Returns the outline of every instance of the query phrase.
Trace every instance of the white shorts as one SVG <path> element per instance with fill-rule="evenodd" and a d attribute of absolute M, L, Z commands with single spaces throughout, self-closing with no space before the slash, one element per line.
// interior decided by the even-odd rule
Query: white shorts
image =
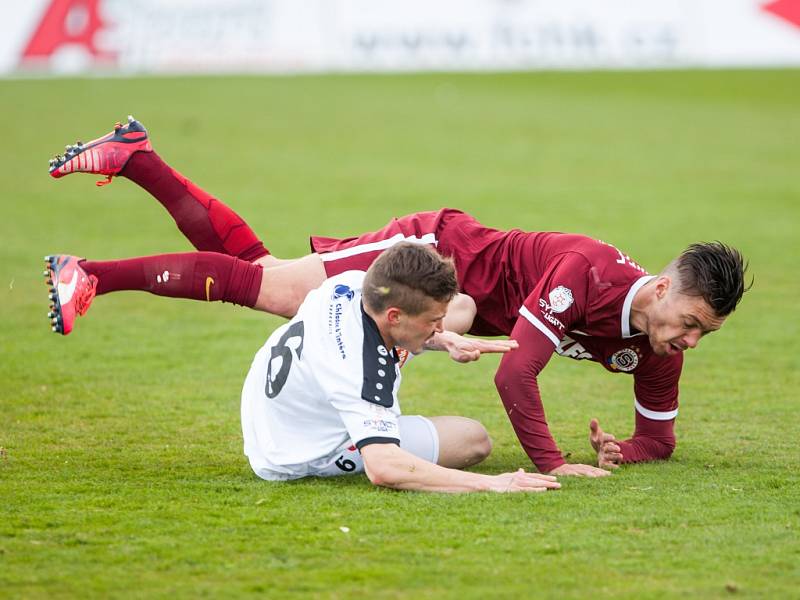
<path fill-rule="evenodd" d="M 363 473 L 364 469 L 363 460 L 359 451 L 349 440 L 329 457 L 307 463 L 295 465 L 269 465 L 262 459 L 257 466 L 251 462 L 254 472 L 262 479 L 274 481 L 297 479 L 308 476 L 316 476 L 325 477 Z M 406 416 L 402 414 L 398 419 L 401 447 L 408 452 L 429 462 L 437 463 L 439 455 L 439 440 L 438 433 L 432 421 L 425 417 L 417 415 Z"/>

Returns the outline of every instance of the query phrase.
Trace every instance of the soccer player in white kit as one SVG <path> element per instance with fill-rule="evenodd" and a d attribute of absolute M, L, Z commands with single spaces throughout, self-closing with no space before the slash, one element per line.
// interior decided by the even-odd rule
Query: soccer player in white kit
<path fill-rule="evenodd" d="M 435 350 L 434 335 L 441 332 L 448 303 L 458 291 L 454 265 L 425 246 L 402 243 L 385 252 L 367 271 L 349 271 L 325 281 L 322 286 L 310 292 L 293 319 L 275 331 L 256 355 L 243 388 L 241 410 L 245 452 L 256 475 L 267 480 L 285 480 L 311 476 L 330 476 L 365 472 L 373 484 L 399 489 L 447 492 L 492 491 L 496 492 L 543 491 L 560 487 L 554 477 L 520 471 L 493 476 L 456 470 L 484 460 L 492 447 L 484 427 L 474 420 L 456 417 L 401 416 L 397 393 L 401 382 L 400 366 L 408 353 L 417 354 L 427 348 Z"/>

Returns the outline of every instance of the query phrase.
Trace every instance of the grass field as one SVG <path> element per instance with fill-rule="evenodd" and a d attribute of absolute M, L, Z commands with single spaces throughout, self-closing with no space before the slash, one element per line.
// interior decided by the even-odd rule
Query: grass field
<path fill-rule="evenodd" d="M 3 146 L 0 284 L 0 598 L 198 597 L 453 598 L 800 597 L 800 502 L 797 345 L 800 286 L 800 71 L 705 72 L 187 79 L 41 80 L 0 82 Z M 565 479 L 562 491 L 540 495 L 427 495 L 376 490 L 364 476 L 270 485 L 254 477 L 241 451 L 238 393 L 254 353 L 281 320 L 229 305 L 209 305 L 128 293 L 99 298 L 69 338 L 49 333 L 41 256 L 63 251 L 99 259 L 188 250 L 187 243 L 158 203 L 125 179 L 98 190 L 89 175 L 50 180 L 46 160 L 69 142 L 96 137 L 130 112 L 146 124 L 162 157 L 243 214 L 278 257 L 307 253 L 307 234 L 348 235 L 380 227 L 392 216 L 444 206 L 463 208 L 493 227 L 579 231 L 612 242 L 654 272 L 691 241 L 721 239 L 740 248 L 750 260 L 756 284 L 724 328 L 688 354 L 682 381 L 677 450 L 670 462 L 624 467 L 605 480 Z M 496 356 L 463 367 L 433 354 L 409 364 L 401 397 L 405 413 L 461 414 L 481 419 L 492 435 L 496 448 L 481 473 L 528 466 L 492 385 Z M 631 378 L 610 375 L 597 365 L 554 358 L 540 379 L 551 428 L 572 461 L 588 462 L 587 423 L 593 415 L 620 437 L 632 431 L 633 416 Z"/>

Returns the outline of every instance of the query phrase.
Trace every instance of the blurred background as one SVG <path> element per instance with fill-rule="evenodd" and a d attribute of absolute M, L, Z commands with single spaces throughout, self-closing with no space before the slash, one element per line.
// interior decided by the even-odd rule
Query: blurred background
<path fill-rule="evenodd" d="M 410 71 L 721 67 L 800 65 L 800 0 L 559 0 L 404 0 L 66 0 L 30 0 L 7 4 L 0 25 L 0 73 L 241 73 L 245 72 Z"/>

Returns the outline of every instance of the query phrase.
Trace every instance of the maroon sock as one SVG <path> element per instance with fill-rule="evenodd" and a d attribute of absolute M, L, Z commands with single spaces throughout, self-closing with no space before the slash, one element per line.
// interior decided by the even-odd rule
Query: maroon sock
<path fill-rule="evenodd" d="M 123 290 L 141 290 L 163 296 L 209 301 L 224 301 L 250 307 L 255 305 L 260 287 L 262 270 L 261 266 L 228 255 L 211 252 L 165 254 L 114 261 L 81 261 L 81 266 L 87 273 L 98 277 L 97 295 Z"/>
<path fill-rule="evenodd" d="M 160 202 L 172 216 L 180 230 L 198 250 L 223 253 L 251 262 L 270 253 L 243 219 L 227 206 L 198 187 L 168 165 L 154 152 L 135 152 L 120 174 L 144 188 Z"/>

